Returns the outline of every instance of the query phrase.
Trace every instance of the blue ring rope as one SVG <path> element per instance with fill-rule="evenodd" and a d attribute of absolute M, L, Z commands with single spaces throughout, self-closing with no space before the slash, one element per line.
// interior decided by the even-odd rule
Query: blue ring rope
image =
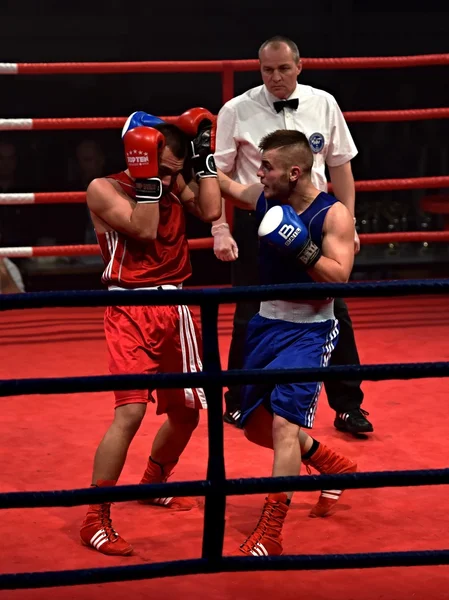
<path fill-rule="evenodd" d="M 132 389 L 138 382 L 139 389 L 153 387 L 204 387 L 208 403 L 208 458 L 207 481 L 185 482 L 145 486 L 122 486 L 115 488 L 76 490 L 57 492 L 17 492 L 0 494 L 0 508 L 12 508 L 38 506 L 70 506 L 87 503 L 95 496 L 97 501 L 123 501 L 143 496 L 156 497 L 162 494 L 162 489 L 179 490 L 182 495 L 205 495 L 205 508 L 202 559 L 86 570 L 8 574 L 0 575 L 0 589 L 18 589 L 75 585 L 181 575 L 233 571 L 370 568 L 375 567 L 449 564 L 449 550 L 441 550 L 312 556 L 250 557 L 223 557 L 226 495 L 266 491 L 318 489 L 340 486 L 348 488 L 445 484 L 449 482 L 449 469 L 284 478 L 226 479 L 224 463 L 223 426 L 221 411 L 223 382 L 266 381 L 274 377 L 283 381 L 300 376 L 306 381 L 348 378 L 377 380 L 397 378 L 402 379 L 448 376 L 449 363 L 422 363 L 407 365 L 373 365 L 366 367 L 330 367 L 323 369 L 280 370 L 259 372 L 222 372 L 218 344 L 218 308 L 220 303 L 231 303 L 237 300 L 298 299 L 317 299 L 331 297 L 377 297 L 449 293 L 449 279 L 356 284 L 311 284 L 222 289 L 107 292 L 63 292 L 8 295 L 0 296 L 0 310 L 82 306 L 197 304 L 201 306 L 204 355 L 204 374 L 85 377 L 75 378 L 43 379 L 0 381 L 0 396 L 36 393 L 68 393 L 76 391 L 102 391 L 108 389 Z"/>
<path fill-rule="evenodd" d="M 212 496 L 249 495 L 270 492 L 295 491 L 315 491 L 325 489 L 371 489 L 385 487 L 398 487 L 440 485 L 449 485 L 449 469 L 439 469 L 349 473 L 337 475 L 321 475 L 282 477 L 235 478 L 217 482 L 213 480 L 188 481 L 141 485 L 134 485 L 54 491 L 4 492 L 0 493 L 0 509 L 58 507 L 71 507 L 93 503 L 134 501 L 143 499 L 173 496 Z"/>
<path fill-rule="evenodd" d="M 19 589 L 55 587 L 150 579 L 175 576 L 229 572 L 296 570 L 318 570 L 424 566 L 449 564 L 449 549 L 439 550 L 321 555 L 257 557 L 224 557 L 218 560 L 196 559 L 117 567 L 11 574 L 0 575 L 0 589 Z"/>
<path fill-rule="evenodd" d="M 123 306 L 184 304 L 206 306 L 212 304 L 233 303 L 239 300 L 281 300 L 322 299 L 330 297 L 381 297 L 419 295 L 424 294 L 449 294 L 449 279 L 432 279 L 430 280 L 416 280 L 362 283 L 330 284 L 324 283 L 259 286 L 244 286 L 236 288 L 213 288 L 181 290 L 86 291 L 42 292 L 0 295 L 0 310 L 35 308 L 70 307 L 86 307 L 119 305 Z"/>
<path fill-rule="evenodd" d="M 204 387 L 210 385 L 232 385 L 244 383 L 270 383 L 275 379 L 277 383 L 287 383 L 301 381 L 333 381 L 342 379 L 371 381 L 419 379 L 449 376 L 449 362 L 432 362 L 428 363 L 400 363 L 396 364 L 331 366 L 319 368 L 287 369 L 259 369 L 222 371 L 218 370 L 198 373 L 178 373 L 88 376 L 53 378 L 39 378 L 0 380 L 0 397 L 39 394 L 62 394 L 137 389 L 158 389 L 196 387 Z"/>

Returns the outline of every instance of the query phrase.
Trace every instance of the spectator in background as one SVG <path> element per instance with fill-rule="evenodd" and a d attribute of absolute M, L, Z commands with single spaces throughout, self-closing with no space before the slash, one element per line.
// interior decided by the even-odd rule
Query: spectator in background
<path fill-rule="evenodd" d="M 75 156 L 69 160 L 68 173 L 68 182 L 72 190 L 86 190 L 91 181 L 96 178 L 104 176 L 105 171 L 105 164 L 106 162 L 104 153 L 101 147 L 95 140 L 89 139 L 85 139 L 78 144 L 75 150 Z"/>
<path fill-rule="evenodd" d="M 82 139 L 77 135 L 71 137 L 65 147 L 67 151 L 54 156 L 55 160 L 59 160 L 59 169 L 56 175 L 48 173 L 41 185 L 48 191 L 85 192 L 91 181 L 104 175 L 106 170 L 106 158 L 101 145 L 94 139 L 88 138 Z M 63 203 L 40 207 L 46 209 L 39 230 L 37 245 L 49 246 L 56 245 L 96 244 L 96 240 L 87 208 L 85 203 Z M 63 257 L 42 257 L 34 260 L 35 264 L 48 267 L 56 263 L 60 264 L 67 263 L 71 265 L 80 263 L 95 264 L 101 261 L 100 257 L 95 256 Z M 60 228 L 61 221 L 68 223 L 68 227 Z M 56 148 L 49 148 L 49 153 L 54 155 Z M 47 164 L 47 171 L 51 170 L 51 165 Z"/>
<path fill-rule="evenodd" d="M 7 141 L 0 140 L 0 193 L 15 193 L 23 190 L 19 190 L 18 173 L 18 153 L 15 145 Z M 21 242 L 17 239 L 22 229 L 20 225 L 24 212 L 24 208 L 19 205 L 0 205 L 0 239 L 3 246 L 12 246 L 17 245 Z"/>
<path fill-rule="evenodd" d="M 18 161 L 16 148 L 12 143 L 5 141 L 0 141 L 0 188 L 2 193 L 13 191 L 16 187 L 17 167 Z"/>
<path fill-rule="evenodd" d="M 78 144 L 75 150 L 75 157 L 70 159 L 68 175 L 68 180 L 71 190 L 76 191 L 84 191 L 93 180 L 104 176 L 106 167 L 106 157 L 101 146 L 96 140 L 90 139 L 85 139 Z M 88 244 L 96 244 L 97 242 L 95 234 L 87 209 L 83 208 L 82 241 Z M 87 262 L 91 262 L 90 258 L 86 256 Z"/>
<path fill-rule="evenodd" d="M 3 246 L 13 246 L 18 245 L 22 242 L 18 238 L 24 230 L 24 207 L 13 205 L 0 205 L 0 244 Z M 13 143 L 4 140 L 0 142 L 0 193 L 14 193 L 19 191 L 18 172 L 18 155 L 16 147 Z M 10 260 L 6 258 L 0 260 L 0 294 L 24 292 L 24 285 L 21 273 L 17 265 Z"/>
<path fill-rule="evenodd" d="M 25 292 L 24 283 L 20 272 L 17 266 L 8 258 L 0 259 L 0 294 L 18 293 Z"/>

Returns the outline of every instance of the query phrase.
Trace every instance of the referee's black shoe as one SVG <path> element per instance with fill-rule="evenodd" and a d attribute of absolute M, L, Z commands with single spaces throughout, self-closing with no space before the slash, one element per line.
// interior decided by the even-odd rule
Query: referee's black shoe
<path fill-rule="evenodd" d="M 241 412 L 239 409 L 231 411 L 227 409 L 223 416 L 223 421 L 228 424 L 236 426 L 237 428 L 241 428 L 240 424 Z"/>
<path fill-rule="evenodd" d="M 361 408 L 357 408 L 341 413 L 337 413 L 334 423 L 334 425 L 337 430 L 353 434 L 369 433 L 373 432 L 373 425 L 365 416 L 370 414 Z"/>

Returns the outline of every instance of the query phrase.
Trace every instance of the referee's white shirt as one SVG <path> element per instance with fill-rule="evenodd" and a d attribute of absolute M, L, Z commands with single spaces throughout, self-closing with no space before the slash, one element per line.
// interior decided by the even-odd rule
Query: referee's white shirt
<path fill-rule="evenodd" d="M 334 97 L 326 92 L 306 85 L 298 84 L 289 99 L 298 98 L 299 103 L 297 109 L 284 108 L 277 114 L 272 104 L 279 99 L 270 94 L 264 85 L 253 88 L 225 103 L 218 115 L 215 158 L 217 167 L 226 173 L 232 173 L 233 178 L 243 184 L 258 182 L 257 172 L 260 166 L 261 156 L 258 146 L 263 136 L 278 129 L 295 129 L 305 134 L 314 153 L 314 163 L 312 171 L 312 182 L 320 190 L 327 191 L 327 183 L 324 166 L 339 166 L 348 162 L 357 155 L 357 150 L 341 111 Z"/>

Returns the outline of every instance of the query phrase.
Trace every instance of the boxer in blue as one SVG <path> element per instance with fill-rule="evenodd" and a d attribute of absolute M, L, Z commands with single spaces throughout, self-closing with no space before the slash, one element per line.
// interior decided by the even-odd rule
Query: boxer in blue
<path fill-rule="evenodd" d="M 260 143 L 261 163 L 258 173 L 260 184 L 243 185 L 218 172 L 222 195 L 241 208 L 255 210 L 259 221 L 259 251 L 261 284 L 328 282 L 343 283 L 349 280 L 354 258 L 354 224 L 348 209 L 334 197 L 315 188 L 310 180 L 314 156 L 304 133 L 291 130 L 278 130 L 264 137 Z M 302 462 L 322 473 L 344 473 L 356 471 L 357 465 L 315 440 L 303 430 L 312 428 L 322 382 L 243 386 L 242 423 L 248 440 L 274 450 L 272 477 L 298 475 Z M 326 366 L 338 338 L 338 324 L 334 317 L 332 297 L 324 300 L 274 301 L 261 302 L 259 313 L 250 322 L 247 333 L 245 368 L 294 368 Z M 262 556 L 282 554 L 282 529 L 293 492 L 268 494 L 258 526 L 238 549 L 237 554 Z M 341 495 L 341 490 L 324 490 L 309 516 L 327 516 Z"/>

